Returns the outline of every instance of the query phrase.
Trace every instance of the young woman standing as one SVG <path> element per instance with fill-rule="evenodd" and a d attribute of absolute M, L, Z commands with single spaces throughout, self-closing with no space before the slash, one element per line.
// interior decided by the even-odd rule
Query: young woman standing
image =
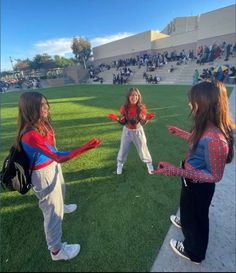
<path fill-rule="evenodd" d="M 77 208 L 76 204 L 64 205 L 65 189 L 64 180 L 60 163 L 70 160 L 100 145 L 101 141 L 95 138 L 79 148 L 73 150 L 69 152 L 60 152 L 56 149 L 55 142 L 55 135 L 51 123 L 49 108 L 49 104 L 45 96 L 37 92 L 26 92 L 21 95 L 19 102 L 18 127 L 16 142 L 18 148 L 22 147 L 28 155 L 31 163 L 37 158 L 33 167 L 32 178 L 33 190 L 39 201 L 39 206 L 42 211 L 44 219 L 44 229 L 48 248 L 51 254 L 51 258 L 55 261 L 60 260 L 68 260 L 74 258 L 80 251 L 80 244 L 72 244 L 62 243 L 62 222 L 64 214 L 72 212 Z"/>
<path fill-rule="evenodd" d="M 195 263 L 199 263 L 204 260 L 208 244 L 209 232 L 209 209 L 215 189 L 215 184 L 222 179 L 226 163 L 230 163 L 233 158 L 233 146 L 234 140 L 233 133 L 235 129 L 235 124 L 230 116 L 228 105 L 227 91 L 223 83 L 217 82 L 202 82 L 192 87 L 189 93 L 189 105 L 191 109 L 191 115 L 193 120 L 193 124 L 190 133 L 173 126 L 168 126 L 168 129 L 171 134 L 182 138 L 186 140 L 188 144 L 186 159 L 182 162 L 181 167 L 177 167 L 167 162 L 159 162 L 158 169 L 153 173 L 162 174 L 169 176 L 178 176 L 182 178 L 182 187 L 180 199 L 180 218 L 172 215 L 171 220 L 176 226 L 181 227 L 184 237 L 184 242 L 172 239 L 170 244 L 175 253 L 184 258 L 189 259 Z"/>
<path fill-rule="evenodd" d="M 143 127 L 147 122 L 155 117 L 154 113 L 147 114 L 147 110 L 145 106 L 142 102 L 142 97 L 140 91 L 136 88 L 131 88 L 128 92 L 125 104 L 121 106 L 120 111 L 120 117 L 118 117 L 114 114 L 109 114 L 107 117 L 113 121 L 116 121 L 123 125 L 124 125 L 122 133 L 121 140 L 120 149 L 117 158 L 117 174 L 122 174 L 123 168 L 124 163 L 126 162 L 131 142 L 133 142 L 138 152 L 140 159 L 145 163 L 146 163 L 149 174 L 152 174 L 153 168 L 152 162 L 152 158 L 150 154 L 147 146 L 147 142 L 145 134 Z"/>

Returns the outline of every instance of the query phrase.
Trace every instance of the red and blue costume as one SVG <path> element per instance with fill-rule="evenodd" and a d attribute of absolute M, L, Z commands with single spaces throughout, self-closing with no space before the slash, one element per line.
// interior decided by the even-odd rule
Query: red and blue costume
<path fill-rule="evenodd" d="M 167 162 L 158 162 L 159 169 L 153 172 L 160 174 L 164 174 L 168 176 L 177 176 L 182 177 L 182 184 L 180 200 L 180 218 L 182 230 L 184 237 L 183 246 L 185 252 L 192 261 L 199 263 L 204 260 L 208 243 L 209 231 L 209 209 L 215 189 L 215 183 L 220 181 L 222 178 L 229 151 L 229 147 L 226 139 L 221 130 L 210 123 L 195 147 L 189 142 L 189 148 L 182 168 L 173 166 L 173 165 Z M 191 136 L 190 134 L 176 127 L 169 127 L 169 131 L 173 134 L 182 138 L 188 141 Z"/>
<path fill-rule="evenodd" d="M 147 122 L 155 117 L 154 113 L 147 114 L 147 108 L 143 105 L 138 106 L 137 104 L 131 104 L 131 102 L 128 106 L 122 105 L 120 108 L 120 117 L 118 117 L 114 114 L 109 114 L 108 118 L 114 121 L 116 121 L 123 125 L 120 148 L 117 158 L 117 174 L 121 174 L 123 166 L 127 159 L 128 154 L 130 145 L 132 143 L 134 144 L 142 161 L 147 164 L 148 171 L 151 175 L 153 170 L 152 162 L 152 158 L 149 151 L 147 146 L 147 142 L 144 130 L 142 125 L 145 125 Z"/>
<path fill-rule="evenodd" d="M 90 141 L 84 145 L 69 152 L 60 152 L 56 150 L 55 144 L 54 133 L 51 128 L 46 136 L 44 136 L 37 131 L 33 130 L 27 132 L 23 135 L 21 139 L 21 143 L 32 164 L 34 157 L 35 153 L 37 153 L 36 161 L 33 169 L 38 170 L 43 168 L 49 165 L 54 161 L 60 163 L 65 162 L 74 158 L 82 154 L 99 145 L 101 142 L 94 138 Z"/>
<path fill-rule="evenodd" d="M 184 177 L 198 183 L 212 183 L 219 182 L 222 178 L 225 166 L 227 159 L 229 149 L 228 144 L 222 132 L 217 128 L 213 126 L 209 126 L 202 136 L 195 149 L 190 145 L 186 156 L 185 163 L 183 168 L 176 167 L 169 163 L 165 162 L 160 162 L 158 167 L 162 167 L 155 172 L 160 174 L 164 174 L 168 176 L 177 176 Z M 177 130 L 175 134 L 180 137 L 188 140 L 191 134 L 180 129 Z"/>

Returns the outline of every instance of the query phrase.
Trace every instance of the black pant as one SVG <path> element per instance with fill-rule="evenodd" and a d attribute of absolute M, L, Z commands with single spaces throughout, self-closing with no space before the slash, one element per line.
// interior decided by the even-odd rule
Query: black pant
<path fill-rule="evenodd" d="M 209 235 L 209 209 L 211 202 L 215 189 L 215 183 L 193 183 L 187 180 L 187 187 L 182 182 L 182 187 L 180 201 L 180 215 L 182 230 L 183 234 L 185 238 L 183 243 L 185 251 L 189 256 L 191 260 L 196 262 L 200 262 L 205 259 L 205 256 L 207 248 Z"/>

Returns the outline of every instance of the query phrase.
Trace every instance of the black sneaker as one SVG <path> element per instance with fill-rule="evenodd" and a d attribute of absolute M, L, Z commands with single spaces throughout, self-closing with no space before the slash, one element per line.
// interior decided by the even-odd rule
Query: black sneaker
<path fill-rule="evenodd" d="M 170 245 L 174 252 L 178 255 L 182 257 L 191 261 L 189 257 L 187 253 L 185 252 L 184 247 L 182 242 L 177 240 L 171 239 L 170 241 Z M 198 262 L 192 261 L 192 262 L 196 264 L 200 264 L 200 262 Z"/>
<path fill-rule="evenodd" d="M 170 217 L 171 222 L 176 226 L 176 227 L 181 228 L 181 224 L 180 219 L 178 216 L 172 215 Z"/>

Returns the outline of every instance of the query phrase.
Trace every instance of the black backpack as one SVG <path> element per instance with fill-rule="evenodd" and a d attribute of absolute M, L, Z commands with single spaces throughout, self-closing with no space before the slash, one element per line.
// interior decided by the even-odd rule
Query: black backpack
<path fill-rule="evenodd" d="M 0 182 L 3 188 L 6 188 L 12 191 L 17 191 L 22 194 L 26 194 L 30 189 L 32 186 L 31 182 L 32 170 L 34 166 L 35 164 L 37 153 L 35 153 L 33 161 L 33 166 L 31 166 L 30 167 L 30 162 L 28 157 L 20 144 L 20 150 L 19 150 L 14 146 L 11 147 L 8 155 L 5 159 L 0 174 Z"/>

